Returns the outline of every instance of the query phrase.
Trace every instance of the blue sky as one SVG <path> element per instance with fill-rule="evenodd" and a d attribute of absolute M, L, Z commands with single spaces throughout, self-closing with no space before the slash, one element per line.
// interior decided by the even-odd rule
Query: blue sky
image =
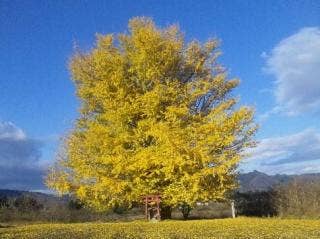
<path fill-rule="evenodd" d="M 72 127 L 72 122 L 77 116 L 77 101 L 67 68 L 67 61 L 72 53 L 74 41 L 83 49 L 89 49 L 94 42 L 96 33 L 122 32 L 126 30 L 128 20 L 135 16 L 148 16 L 153 18 L 157 25 L 164 27 L 173 23 L 178 23 L 185 34 L 187 42 L 195 38 L 204 41 L 215 36 L 221 40 L 221 49 L 223 54 L 219 61 L 228 69 L 230 77 L 237 77 L 241 79 L 241 85 L 233 94 L 241 96 L 241 103 L 256 107 L 256 120 L 261 125 L 257 137 L 259 143 L 257 148 L 251 150 L 251 157 L 247 158 L 240 168 L 244 171 L 259 170 L 272 174 L 279 173 L 299 173 L 320 172 L 320 5 L 320 1 L 261 1 L 245 1 L 241 0 L 217 1 L 76 1 L 65 0 L 49 1 L 26 1 L 2 0 L 0 4 L 0 179 L 1 187 L 38 190 L 43 188 L 41 181 L 46 166 L 53 160 L 59 137 Z"/>

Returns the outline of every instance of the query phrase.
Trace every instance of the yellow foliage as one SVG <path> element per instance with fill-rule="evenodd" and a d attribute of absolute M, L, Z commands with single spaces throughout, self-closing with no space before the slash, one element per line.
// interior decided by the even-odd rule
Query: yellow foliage
<path fill-rule="evenodd" d="M 84 238 L 101 239 L 123 239 L 125 238 L 138 239 L 142 238 L 147 239 L 171 239 L 175 238 L 188 239 L 278 239 L 316 239 L 320 238 L 320 220 L 271 219 L 245 218 L 237 218 L 235 219 L 201 220 L 183 221 L 165 221 L 157 223 L 151 223 L 138 221 L 122 223 L 85 223 L 63 224 L 49 224 L 21 225 L 16 227 L 0 228 L 0 238 L 5 239 L 39 239 L 43 238 L 50 239 L 62 238 L 67 239 L 80 239 Z"/>
<path fill-rule="evenodd" d="M 231 97 L 229 92 L 240 83 L 235 79 L 227 80 L 227 75 L 216 60 L 219 53 L 217 49 L 218 43 L 215 39 L 204 44 L 194 41 L 190 43 L 185 42 L 182 35 L 176 26 L 160 29 L 149 18 L 135 18 L 129 21 L 129 34 L 97 36 L 97 42 L 94 48 L 86 53 L 76 53 L 70 63 L 70 69 L 76 86 L 77 94 L 81 102 L 80 116 L 65 143 L 66 150 L 65 159 L 58 162 L 58 169 L 53 168 L 47 179 L 49 187 L 62 193 L 68 192 L 74 194 L 87 204 L 99 210 L 104 210 L 116 205 L 129 205 L 135 201 L 139 201 L 141 196 L 147 194 L 161 194 L 166 205 L 175 206 L 184 203 L 193 205 L 198 201 L 204 201 L 222 199 L 236 186 L 235 177 L 237 166 L 242 157 L 241 151 L 252 144 L 252 136 L 256 128 L 253 122 L 253 112 L 250 108 L 236 106 L 237 100 Z"/>

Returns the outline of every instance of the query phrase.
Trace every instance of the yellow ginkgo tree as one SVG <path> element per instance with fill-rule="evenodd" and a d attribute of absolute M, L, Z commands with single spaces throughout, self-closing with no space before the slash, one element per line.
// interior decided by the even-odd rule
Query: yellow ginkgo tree
<path fill-rule="evenodd" d="M 88 52 L 77 51 L 71 59 L 70 69 L 81 104 L 80 115 L 73 129 L 64 141 L 64 154 L 51 169 L 47 177 L 47 185 L 62 194 L 72 194 L 87 205 L 99 210 L 105 210 L 118 205 L 130 207 L 131 203 L 141 201 L 141 196 L 151 194 L 161 194 L 164 206 L 171 207 L 182 205 L 192 206 L 197 202 L 223 199 L 229 191 L 235 188 L 237 167 L 242 157 L 243 150 L 253 144 L 252 137 L 256 129 L 253 119 L 253 109 L 238 105 L 236 98 L 229 94 L 240 82 L 236 79 L 228 79 L 225 71 L 217 62 L 218 52 L 216 39 L 202 44 L 197 41 L 186 43 L 177 26 L 158 28 L 151 19 L 138 17 L 130 20 L 127 32 L 119 35 L 98 35 L 96 45 Z"/>

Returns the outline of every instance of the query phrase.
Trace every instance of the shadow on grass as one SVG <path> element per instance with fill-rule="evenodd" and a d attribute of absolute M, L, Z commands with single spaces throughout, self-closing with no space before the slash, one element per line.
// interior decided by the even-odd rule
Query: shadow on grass
<path fill-rule="evenodd" d="M 223 219 L 232 218 L 230 217 L 201 217 L 194 216 L 190 217 L 186 218 L 188 219 L 180 218 L 175 218 L 172 220 L 179 221 L 192 221 L 207 220 L 216 220 Z"/>
<path fill-rule="evenodd" d="M 15 226 L 9 225 L 0 224 L 0 229 L 3 228 L 10 228 Z"/>

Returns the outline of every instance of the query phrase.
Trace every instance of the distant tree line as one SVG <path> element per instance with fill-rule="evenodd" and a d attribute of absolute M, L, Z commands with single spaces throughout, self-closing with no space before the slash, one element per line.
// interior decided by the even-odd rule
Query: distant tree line
<path fill-rule="evenodd" d="M 276 196 L 276 192 L 273 190 L 269 190 L 271 191 L 264 191 L 244 192 L 240 193 L 240 192 L 235 193 L 235 203 L 237 215 L 251 216 L 264 217 L 275 216 L 278 214 L 277 211 L 277 206 L 275 200 Z"/>
<path fill-rule="evenodd" d="M 5 196 L 0 196 L 0 222 L 21 221 L 32 221 L 55 222 L 78 222 L 89 221 L 102 220 L 107 219 L 107 213 L 97 213 L 84 207 L 82 203 L 78 200 L 74 199 L 70 199 L 66 201 L 57 202 L 47 201 L 40 200 L 35 197 L 28 195 L 23 195 L 13 198 Z"/>
<path fill-rule="evenodd" d="M 310 180 L 306 181 L 302 179 L 295 179 L 287 185 L 283 185 L 277 188 L 277 193 L 278 197 L 276 199 L 277 206 L 279 216 L 290 217 L 305 217 L 320 218 L 320 181 L 316 180 Z"/>
<path fill-rule="evenodd" d="M 237 216 L 271 217 L 276 216 L 283 217 L 306 218 L 320 218 L 320 181 L 314 180 L 307 180 L 297 178 L 285 184 L 279 185 L 268 191 L 242 192 L 238 192 L 234 193 L 233 198 L 235 202 L 236 212 Z M 78 199 L 72 198 L 58 202 L 47 200 L 41 200 L 30 195 L 20 195 L 22 196 L 12 197 L 0 196 L 0 222 L 19 221 L 39 221 L 62 222 L 74 222 L 93 221 L 98 220 L 102 221 L 119 220 L 131 220 L 144 218 L 142 205 L 136 204 L 133 208 L 129 209 L 117 206 L 108 211 L 98 213 L 88 208 Z M 212 218 L 231 217 L 230 208 L 227 203 L 211 203 L 194 207 L 186 205 L 181 206 L 175 209 L 175 218 L 185 219 L 189 217 L 194 218 Z"/>
<path fill-rule="evenodd" d="M 0 197 L 0 207 L 3 211 L 3 209 L 8 209 L 15 210 L 20 212 L 37 211 L 41 210 L 44 206 L 40 203 L 34 198 L 30 196 L 27 196 L 23 195 L 15 198 L 9 198 L 6 196 Z"/>
<path fill-rule="evenodd" d="M 268 191 L 240 192 L 235 193 L 234 197 L 237 213 L 237 215 L 265 217 L 274 216 L 287 217 L 304 218 L 320 218 L 320 181 L 316 180 L 308 180 L 296 178 L 285 184 L 279 185 Z"/>

